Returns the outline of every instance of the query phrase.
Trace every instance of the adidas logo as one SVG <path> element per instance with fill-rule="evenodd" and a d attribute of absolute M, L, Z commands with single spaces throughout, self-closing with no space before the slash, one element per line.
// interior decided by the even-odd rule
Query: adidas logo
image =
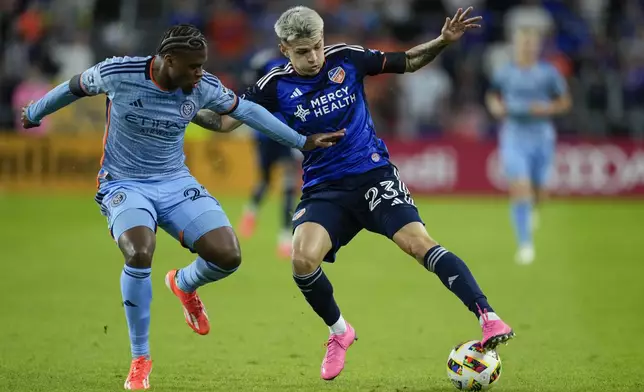
<path fill-rule="evenodd" d="M 291 98 L 295 98 L 303 95 L 303 93 L 298 89 L 300 88 L 295 88 L 295 89 L 292 93 L 290 97 Z"/>
<path fill-rule="evenodd" d="M 396 198 L 392 201 L 391 206 L 393 206 L 401 204 L 405 204 L 398 198 Z"/>
<path fill-rule="evenodd" d="M 128 300 L 127 300 L 123 302 L 124 305 L 130 307 L 138 307 L 137 305 Z"/>
<path fill-rule="evenodd" d="M 143 105 L 141 99 L 137 99 L 137 100 L 130 103 L 129 106 L 135 106 L 133 107 L 143 108 Z"/>

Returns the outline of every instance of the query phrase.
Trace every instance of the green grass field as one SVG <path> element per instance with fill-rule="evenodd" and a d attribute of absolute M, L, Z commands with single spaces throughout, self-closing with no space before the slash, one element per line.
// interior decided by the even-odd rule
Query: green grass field
<path fill-rule="evenodd" d="M 279 213 L 274 202 L 266 204 L 256 238 L 242 242 L 244 263 L 233 277 L 200 290 L 214 327 L 207 337 L 197 336 L 185 325 L 179 303 L 164 287 L 163 278 L 168 269 L 186 265 L 193 257 L 166 234 L 160 234 L 154 265 L 151 341 L 154 366 L 151 391 L 453 391 L 446 375 L 446 358 L 451 348 L 460 341 L 481 338 L 476 320 L 440 282 L 384 238 L 365 232 L 339 254 L 338 263 L 326 267 L 344 316 L 357 328 L 360 339 L 349 352 L 345 372 L 330 384 L 319 379 L 319 368 L 328 331 L 292 283 L 290 264 L 274 257 Z M 554 201 L 541 212 L 542 227 L 536 234 L 537 263 L 525 268 L 513 263 L 514 244 L 505 201 L 490 199 L 434 199 L 417 201 L 432 236 L 466 260 L 498 313 L 515 328 L 517 338 L 499 350 L 504 366 L 496 391 L 634 391 L 643 389 L 644 354 L 638 342 L 644 329 L 642 309 L 644 264 L 644 202 L 586 201 Z M 91 196 L 72 198 L 0 196 L 0 229 L 2 280 L 0 287 L 0 391 L 120 391 L 129 366 L 129 346 L 118 284 L 123 261 Z M 241 198 L 221 198 L 233 222 L 240 216 Z"/>

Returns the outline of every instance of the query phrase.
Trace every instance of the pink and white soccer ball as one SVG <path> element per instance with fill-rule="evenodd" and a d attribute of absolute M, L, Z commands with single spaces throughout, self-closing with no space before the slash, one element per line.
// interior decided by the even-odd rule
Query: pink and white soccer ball
<path fill-rule="evenodd" d="M 496 351 L 483 349 L 479 341 L 473 340 L 456 345 L 449 355 L 447 362 L 447 375 L 455 387 L 460 390 L 471 391 L 480 391 L 489 389 L 497 382 L 501 375 L 501 360 Z"/>

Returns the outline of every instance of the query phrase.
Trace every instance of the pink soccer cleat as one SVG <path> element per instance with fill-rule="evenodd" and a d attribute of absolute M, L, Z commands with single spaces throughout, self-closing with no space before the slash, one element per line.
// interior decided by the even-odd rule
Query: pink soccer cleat
<path fill-rule="evenodd" d="M 326 353 L 321 366 L 321 378 L 325 380 L 332 380 L 338 376 L 344 368 L 347 349 L 357 340 L 356 332 L 353 327 L 347 322 L 347 331 L 341 335 L 332 334 L 326 344 L 327 348 Z"/>
<path fill-rule="evenodd" d="M 482 324 L 481 325 L 483 333 L 483 337 L 481 344 L 484 348 L 492 350 L 495 349 L 498 344 L 506 342 L 515 336 L 513 330 L 496 315 L 490 320 L 487 310 L 483 311 L 479 310 Z"/>

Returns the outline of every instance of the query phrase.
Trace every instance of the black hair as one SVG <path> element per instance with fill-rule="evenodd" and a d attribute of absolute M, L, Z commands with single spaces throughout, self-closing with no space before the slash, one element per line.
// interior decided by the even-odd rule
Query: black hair
<path fill-rule="evenodd" d="M 157 49 L 157 54 L 162 55 L 169 54 L 175 51 L 188 50 L 199 50 L 203 49 L 208 45 L 205 37 L 199 29 L 193 25 L 187 24 L 179 24 L 171 27 L 165 32 Z"/>

